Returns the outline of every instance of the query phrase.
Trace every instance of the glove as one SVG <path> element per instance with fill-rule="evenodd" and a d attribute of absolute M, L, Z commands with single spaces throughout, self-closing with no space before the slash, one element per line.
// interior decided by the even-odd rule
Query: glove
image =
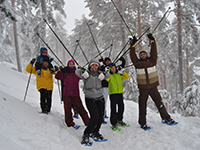
<path fill-rule="evenodd" d="M 103 64 L 101 67 L 100 65 L 100 69 L 103 73 L 105 70 L 105 66 Z"/>
<path fill-rule="evenodd" d="M 33 58 L 30 63 L 31 64 L 33 65 L 36 60 L 37 59 Z"/>
<path fill-rule="evenodd" d="M 62 69 L 61 70 L 64 74 L 67 73 L 69 73 L 70 69 L 71 68 L 67 66 Z"/>
<path fill-rule="evenodd" d="M 81 75 L 85 78 L 83 79 L 87 79 L 89 77 L 89 73 L 85 70 Z"/>
<path fill-rule="evenodd" d="M 100 60 L 99 58 L 99 62 L 103 62 L 104 61 L 102 56 Z"/>
<path fill-rule="evenodd" d="M 52 62 L 54 59 L 55 58 L 50 58 L 49 62 Z"/>
<path fill-rule="evenodd" d="M 151 33 L 147 34 L 147 35 L 150 41 L 151 40 L 155 40 Z"/>
<path fill-rule="evenodd" d="M 105 78 L 105 75 L 102 73 L 100 73 L 98 77 L 101 81 Z"/>
<path fill-rule="evenodd" d="M 135 36 L 132 38 L 130 38 L 130 45 L 132 48 L 133 44 L 134 46 L 137 41 L 138 41 L 136 37 Z"/>
<path fill-rule="evenodd" d="M 54 69 L 56 72 L 60 69 L 56 66 L 54 66 L 55 69 Z"/>
<path fill-rule="evenodd" d="M 121 70 L 123 68 L 121 66 L 117 66 L 116 68 L 117 70 Z"/>

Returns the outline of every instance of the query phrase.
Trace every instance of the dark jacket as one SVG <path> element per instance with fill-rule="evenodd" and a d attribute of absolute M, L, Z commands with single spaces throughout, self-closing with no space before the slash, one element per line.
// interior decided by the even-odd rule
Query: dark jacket
<path fill-rule="evenodd" d="M 156 43 L 154 40 L 151 45 L 150 57 L 146 60 L 142 60 L 138 59 L 138 58 L 135 52 L 135 47 L 131 47 L 130 52 L 130 56 L 133 63 L 136 69 L 137 76 L 138 88 L 141 89 L 150 89 L 158 86 L 159 85 L 159 81 L 157 72 L 156 68 L 157 60 L 157 50 Z"/>

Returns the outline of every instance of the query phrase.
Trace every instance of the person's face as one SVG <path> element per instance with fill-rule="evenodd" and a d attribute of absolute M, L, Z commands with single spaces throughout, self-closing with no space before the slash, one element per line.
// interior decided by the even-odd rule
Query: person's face
<path fill-rule="evenodd" d="M 112 65 L 111 72 L 116 72 L 116 68 L 117 67 L 113 66 Z"/>
<path fill-rule="evenodd" d="M 73 62 L 69 62 L 68 65 L 70 68 L 74 68 L 75 64 Z"/>
<path fill-rule="evenodd" d="M 43 65 L 44 67 L 48 67 L 49 63 L 45 61 L 44 60 Z"/>
<path fill-rule="evenodd" d="M 90 66 L 91 70 L 96 71 L 98 70 L 98 65 L 97 64 L 93 64 Z"/>
<path fill-rule="evenodd" d="M 106 62 L 106 65 L 108 65 L 112 62 L 110 60 L 106 60 L 105 64 Z"/>
<path fill-rule="evenodd" d="M 46 56 L 48 54 L 46 53 L 42 53 L 43 56 Z"/>
<path fill-rule="evenodd" d="M 144 53 L 141 53 L 140 58 L 142 59 L 146 59 L 147 57 L 148 56 Z"/>

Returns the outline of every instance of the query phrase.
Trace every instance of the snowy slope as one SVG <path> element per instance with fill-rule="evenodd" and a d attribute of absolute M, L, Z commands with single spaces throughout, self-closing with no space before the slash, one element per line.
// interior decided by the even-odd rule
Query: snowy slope
<path fill-rule="evenodd" d="M 27 97 L 25 103 L 23 100 L 24 95 L 28 78 L 29 75 L 20 73 L 10 68 L 9 64 L 0 64 L 0 120 L 0 150 L 65 150 L 69 149 L 73 150 L 92 149 L 101 150 L 99 149 L 109 150 L 113 149 L 117 150 L 130 149 L 140 150 L 144 149 L 151 150 L 159 149 L 170 150 L 196 150 L 200 149 L 200 118 L 186 118 L 179 115 L 172 115 L 172 118 L 179 122 L 179 124 L 175 126 L 168 126 L 161 123 L 160 116 L 151 110 L 148 110 L 148 124 L 153 128 L 147 132 L 140 129 L 137 123 L 138 115 L 138 107 L 136 103 L 129 101 L 125 101 L 125 106 L 124 121 L 132 125 L 128 128 L 122 128 L 122 132 L 115 132 L 110 129 L 109 118 L 107 125 L 102 125 L 101 132 L 104 137 L 108 138 L 108 142 L 98 143 L 93 142 L 93 147 L 86 147 L 80 144 L 82 134 L 85 127 L 80 118 L 74 121 L 82 127 L 78 130 L 74 130 L 73 128 L 69 128 L 64 124 L 63 117 L 63 106 L 60 102 L 57 85 L 54 84 L 52 111 L 49 115 L 43 115 L 36 112 L 40 111 L 39 104 L 39 94 L 36 89 L 35 84 L 35 79 L 34 75 L 32 76 Z M 107 110 L 109 114 L 109 100 Z M 81 97 L 85 96 L 81 92 Z"/>

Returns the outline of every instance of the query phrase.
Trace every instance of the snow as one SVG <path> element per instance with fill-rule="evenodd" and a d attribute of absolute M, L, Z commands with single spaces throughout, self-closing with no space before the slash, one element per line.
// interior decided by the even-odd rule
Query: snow
<path fill-rule="evenodd" d="M 36 88 L 34 75 L 32 75 L 27 96 L 25 102 L 23 102 L 24 95 L 29 75 L 27 74 L 20 73 L 15 70 L 8 64 L 0 64 L 0 121 L 0 150 L 7 150 L 64 150 L 68 149 L 75 150 L 93 149 L 100 150 L 102 149 L 107 150 L 116 149 L 114 150 L 130 149 L 141 150 L 145 149 L 150 150 L 160 149 L 169 150 L 198 150 L 200 146 L 200 118 L 196 117 L 182 117 L 177 114 L 171 114 L 172 118 L 179 122 L 179 124 L 174 126 L 169 126 L 161 123 L 160 115 L 149 109 L 147 117 L 148 123 L 152 128 L 151 130 L 145 131 L 139 128 L 137 121 L 138 117 L 138 107 L 137 103 L 130 101 L 125 101 L 125 106 L 124 121 L 132 126 L 124 128 L 123 127 L 121 132 L 115 132 L 110 129 L 109 119 L 107 119 L 108 123 L 109 124 L 103 125 L 100 132 L 109 140 L 106 142 L 93 142 L 92 147 L 87 147 L 80 144 L 81 137 L 85 127 L 81 119 L 75 119 L 76 124 L 81 125 L 80 129 L 76 130 L 72 128 L 67 127 L 64 123 L 63 106 L 60 102 L 57 85 L 54 83 L 52 110 L 50 114 L 46 115 L 38 113 L 40 111 L 39 102 L 39 94 Z M 110 105 L 108 100 L 107 112 L 110 113 L 109 105 Z M 82 92 L 81 93 L 82 100 L 84 96 Z"/>

